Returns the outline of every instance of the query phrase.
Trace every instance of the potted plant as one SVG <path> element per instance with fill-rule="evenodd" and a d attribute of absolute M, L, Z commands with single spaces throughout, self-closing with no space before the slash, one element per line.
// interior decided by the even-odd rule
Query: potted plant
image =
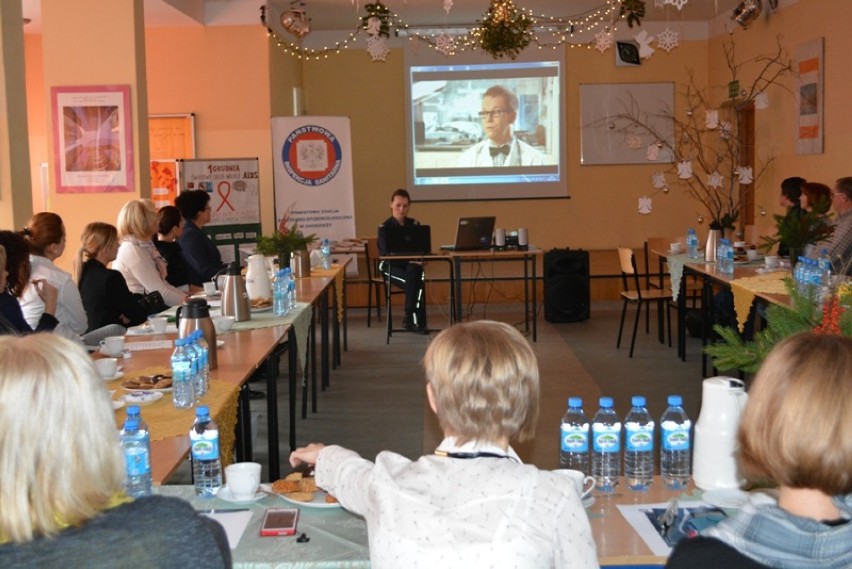
<path fill-rule="evenodd" d="M 800 255 L 804 253 L 808 245 L 815 244 L 828 238 L 833 234 L 834 227 L 827 213 L 830 205 L 828 201 L 821 201 L 814 205 L 811 211 L 802 210 L 798 214 L 788 215 L 781 215 L 777 214 L 773 216 L 776 223 L 776 235 L 771 237 L 764 236 L 761 249 L 767 251 L 776 244 L 783 242 L 788 246 L 791 262 L 794 266 Z"/>
<path fill-rule="evenodd" d="M 258 236 L 257 241 L 256 252 L 268 256 L 277 256 L 279 261 L 279 268 L 289 267 L 291 252 L 302 250 L 307 251 L 307 246 L 317 240 L 316 234 L 305 235 L 299 227 L 297 221 L 288 227 L 292 206 L 291 204 L 278 223 L 277 230 L 269 236 Z"/>

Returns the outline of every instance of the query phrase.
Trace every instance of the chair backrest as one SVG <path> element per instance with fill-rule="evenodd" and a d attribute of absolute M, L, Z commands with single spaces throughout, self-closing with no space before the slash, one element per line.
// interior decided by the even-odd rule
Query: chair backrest
<path fill-rule="evenodd" d="M 365 255 L 367 267 L 368 277 L 369 280 L 374 280 L 378 281 L 383 280 L 379 277 L 378 266 L 378 262 L 380 254 L 378 248 L 377 241 L 377 237 L 366 237 Z"/>
<path fill-rule="evenodd" d="M 641 300 L 641 288 L 635 262 L 634 254 L 632 248 L 618 247 L 618 252 L 622 276 L 622 282 L 625 290 L 631 290 L 627 280 L 632 280 L 634 289 L 639 295 Z M 627 277 L 633 277 L 630 279 Z"/>
<path fill-rule="evenodd" d="M 659 256 L 652 251 L 665 251 L 670 249 L 670 244 L 678 240 L 666 237 L 649 237 L 645 243 L 645 261 L 646 287 L 650 288 L 651 284 L 651 278 L 652 274 L 658 275 L 659 283 L 654 283 L 659 286 L 663 286 L 663 275 L 659 269 Z"/>

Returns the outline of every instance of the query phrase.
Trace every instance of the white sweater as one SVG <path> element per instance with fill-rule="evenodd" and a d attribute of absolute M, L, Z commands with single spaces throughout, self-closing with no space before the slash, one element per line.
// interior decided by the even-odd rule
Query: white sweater
<path fill-rule="evenodd" d="M 42 256 L 30 255 L 31 271 L 31 280 L 44 280 L 58 290 L 57 308 L 55 316 L 57 320 L 78 334 L 84 334 L 88 328 L 88 320 L 79 291 L 70 274 L 57 267 L 52 261 Z M 19 301 L 25 319 L 31 328 L 35 329 L 45 309 L 44 303 L 33 286 L 27 286 Z"/>
<path fill-rule="evenodd" d="M 186 293 L 166 282 L 160 274 L 154 260 L 148 252 L 133 239 L 125 238 L 120 245 L 116 259 L 113 263 L 112 268 L 122 273 L 131 292 L 143 294 L 155 291 L 159 291 L 162 295 L 166 304 L 172 306 L 181 304 L 184 300 Z"/>

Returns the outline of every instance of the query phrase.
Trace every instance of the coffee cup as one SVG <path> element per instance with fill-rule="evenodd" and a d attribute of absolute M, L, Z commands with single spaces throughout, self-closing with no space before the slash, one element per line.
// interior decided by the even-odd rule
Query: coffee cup
<path fill-rule="evenodd" d="M 216 294 L 217 290 L 216 283 L 212 281 L 204 282 L 203 285 L 204 291 L 207 296 L 212 296 Z"/>
<path fill-rule="evenodd" d="M 118 359 L 109 357 L 107 358 L 100 358 L 94 361 L 95 366 L 98 372 L 103 379 L 110 379 L 116 375 L 118 367 Z"/>
<path fill-rule="evenodd" d="M 590 476 L 585 476 L 582 472 L 575 470 L 558 470 L 556 471 L 570 478 L 572 481 L 581 499 L 586 499 L 591 493 L 595 486 L 595 479 Z"/>
<path fill-rule="evenodd" d="M 777 256 L 771 255 L 767 255 L 764 259 L 765 264 L 766 268 L 770 269 L 774 269 L 778 266 L 779 260 Z"/>
<path fill-rule="evenodd" d="M 125 340 L 124 336 L 110 336 L 100 341 L 100 352 L 108 356 L 113 357 L 120 355 L 123 352 Z"/>
<path fill-rule="evenodd" d="M 236 500 L 246 501 L 251 499 L 255 496 L 260 483 L 261 464 L 253 462 L 243 462 L 229 465 L 225 470 L 225 476 L 227 485 L 232 497 Z"/>
<path fill-rule="evenodd" d="M 679 242 L 672 242 L 674 243 L 670 243 L 670 249 L 671 253 L 676 254 L 682 253 L 683 249 L 683 244 Z"/>
<path fill-rule="evenodd" d="M 235 321 L 235 316 L 218 316 L 213 319 L 215 329 L 217 333 L 221 333 L 229 331 L 233 328 Z"/>
<path fill-rule="evenodd" d="M 747 249 L 746 252 L 747 257 L 749 261 L 754 261 L 758 259 L 759 253 L 756 249 Z"/>
<path fill-rule="evenodd" d="M 149 317 L 148 322 L 153 332 L 159 334 L 165 333 L 167 327 L 168 321 L 167 317 L 158 316 L 160 317 Z"/>

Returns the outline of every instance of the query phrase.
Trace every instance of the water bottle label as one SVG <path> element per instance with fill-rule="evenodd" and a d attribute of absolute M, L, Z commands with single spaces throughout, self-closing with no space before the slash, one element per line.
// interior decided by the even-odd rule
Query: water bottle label
<path fill-rule="evenodd" d="M 124 453 L 126 464 L 127 474 L 130 476 L 138 476 L 147 475 L 151 472 L 150 465 L 150 457 L 149 453 L 143 444 L 136 444 L 128 448 L 125 448 Z"/>
<path fill-rule="evenodd" d="M 197 439 L 192 441 L 191 448 L 192 458 L 195 460 L 214 460 L 219 458 L 219 442 L 218 437 L 208 439 Z"/>
<path fill-rule="evenodd" d="M 581 426 L 573 426 L 565 424 L 561 426 L 561 451 L 566 452 L 583 453 L 588 452 L 588 424 Z"/>
<path fill-rule="evenodd" d="M 612 425 L 595 424 L 592 428 L 593 434 L 593 448 L 595 452 L 606 453 L 615 453 L 620 452 L 621 424 L 619 422 Z"/>
<path fill-rule="evenodd" d="M 625 424 L 625 434 L 626 448 L 629 451 L 653 451 L 653 424 L 649 425 Z"/>
<path fill-rule="evenodd" d="M 688 423 L 681 425 L 672 422 L 670 426 L 664 422 L 661 426 L 662 434 L 661 440 L 663 450 L 678 451 L 689 450 L 690 446 L 690 435 L 689 430 L 690 424 Z"/>

